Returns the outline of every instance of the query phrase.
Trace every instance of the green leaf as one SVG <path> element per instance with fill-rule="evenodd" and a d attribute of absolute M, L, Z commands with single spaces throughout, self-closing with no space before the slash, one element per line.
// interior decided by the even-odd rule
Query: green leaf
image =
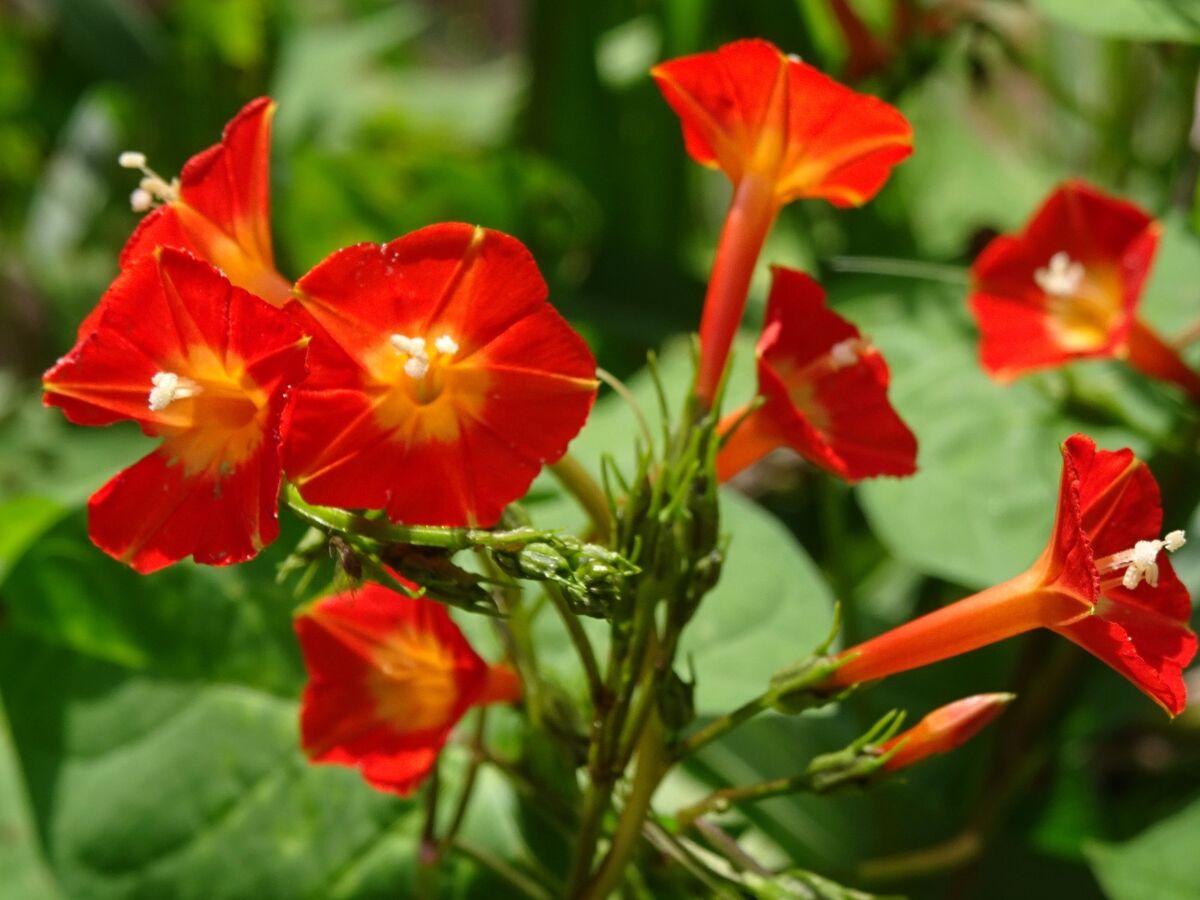
<path fill-rule="evenodd" d="M 874 531 L 895 555 L 924 572 L 977 588 L 1016 576 L 1035 560 L 1048 538 L 1055 511 L 1061 460 L 1058 445 L 1074 432 L 1086 432 L 1103 447 L 1131 446 L 1144 451 L 1145 443 L 1101 416 L 1084 418 L 1063 415 L 1055 374 L 1022 378 L 1005 386 L 986 377 L 977 361 L 977 338 L 965 315 L 964 289 L 894 281 L 890 290 L 863 280 L 838 285 L 837 295 L 855 298 L 837 307 L 882 348 L 892 373 L 891 401 L 919 438 L 918 474 L 906 479 L 875 479 L 861 484 L 858 494 Z M 1069 368 L 1072 374 L 1085 368 L 1105 367 L 1103 363 L 1081 363 Z"/>
<path fill-rule="evenodd" d="M 1118 844 L 1094 842 L 1085 845 L 1084 852 L 1106 895 L 1114 900 L 1193 900 L 1200 884 L 1200 855 L 1196 854 L 1197 837 L 1200 833 L 1200 801 L 1194 801 L 1180 812 L 1160 822 L 1129 841 Z"/>
<path fill-rule="evenodd" d="M 0 503 L 0 583 L 2 583 L 8 572 L 32 542 L 63 514 L 63 509 L 58 503 L 42 497 L 32 496 L 22 496 Z"/>
<path fill-rule="evenodd" d="M 1105 0 L 1099 3 L 1092 0 L 1031 0 L 1032 6 L 1047 16 L 1065 25 L 1095 35 L 1133 40 L 1155 40 L 1200 43 L 1200 4 L 1195 0 Z"/>
<path fill-rule="evenodd" d="M 52 900 L 60 895 L 40 855 L 33 825 L 30 820 L 23 785 L 8 730 L 7 721 L 0 708 L 0 871 L 3 875 L 3 882 L 0 886 L 0 896 L 17 900 Z"/>

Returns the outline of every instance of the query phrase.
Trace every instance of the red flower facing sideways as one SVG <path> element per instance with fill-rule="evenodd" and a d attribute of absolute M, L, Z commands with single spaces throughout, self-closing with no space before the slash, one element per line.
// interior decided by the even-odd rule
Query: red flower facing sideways
<path fill-rule="evenodd" d="M 745 409 L 729 414 L 719 427 L 729 435 L 717 458 L 718 476 L 725 481 L 778 446 L 790 447 L 814 464 L 850 481 L 878 475 L 906 476 L 915 472 L 916 440 L 887 399 L 888 369 L 881 355 L 853 325 L 826 307 L 822 288 L 808 275 L 782 267 L 774 267 L 765 327 L 757 346 L 759 392 L 766 402 L 743 419 Z"/>
<path fill-rule="evenodd" d="M 763 40 L 744 40 L 725 45 L 716 51 L 670 60 L 651 70 L 665 98 L 680 118 L 687 152 L 700 164 L 722 170 L 734 184 L 734 198 L 721 236 L 705 302 L 700 331 L 701 355 L 697 395 L 706 406 L 713 402 L 744 307 L 753 268 L 780 206 L 802 197 L 823 198 L 837 206 L 859 206 L 871 198 L 885 184 L 893 166 L 912 153 L 912 127 L 898 111 L 879 99 L 857 93 Z"/>
<path fill-rule="evenodd" d="M 839 654 L 844 663 L 830 678 L 830 686 L 848 686 L 932 663 L 1038 627 L 1046 627 L 1066 637 L 1112 667 L 1174 716 L 1186 706 L 1186 689 L 1181 673 L 1195 656 L 1198 641 L 1188 625 L 1192 610 L 1188 594 L 1162 550 L 1174 551 L 1185 543 L 1182 530 L 1161 536 L 1162 512 L 1158 487 L 1147 467 L 1129 450 L 1103 451 L 1084 435 L 1074 435 L 1063 444 L 1063 471 L 1055 526 L 1046 549 L 1027 573 L 902 625 Z"/>
<path fill-rule="evenodd" d="M 454 726 L 471 706 L 518 700 L 521 687 L 514 672 L 505 665 L 489 667 L 470 646 L 443 606 L 426 598 L 414 599 L 370 582 L 357 589 L 319 600 L 295 619 L 295 626 L 310 679 L 302 698 L 301 727 L 303 748 L 312 761 L 358 767 L 367 781 L 378 789 L 408 795 L 425 778 Z"/>
<path fill-rule="evenodd" d="M 912 153 L 912 129 L 906 119 L 894 108 L 879 99 L 853 91 L 762 39 L 736 41 L 711 52 L 674 59 L 651 70 L 665 98 L 680 118 L 688 153 L 700 164 L 722 170 L 736 185 L 749 175 L 770 181 L 777 206 L 801 197 L 821 197 L 838 206 L 858 206 L 870 199 L 883 185 L 894 165 Z"/>
<path fill-rule="evenodd" d="M 126 243 L 120 258 L 124 268 L 163 245 L 184 249 L 220 268 L 232 283 L 279 307 L 289 300 L 291 284 L 275 270 L 270 229 L 269 181 L 271 125 L 276 104 L 264 96 L 248 103 L 226 126 L 220 143 L 192 157 L 184 166 L 178 180 L 169 183 L 149 169 L 142 153 L 122 153 L 121 162 L 125 167 L 142 169 L 145 176 L 131 199 L 136 212 L 148 209 L 157 201 L 163 203 L 146 216 Z"/>
<path fill-rule="evenodd" d="M 990 243 L 973 265 L 970 304 L 981 333 L 981 359 L 985 370 L 1003 382 L 1030 371 L 1084 358 L 1120 358 L 1151 376 L 1178 384 L 1200 400 L 1200 378 L 1181 361 L 1178 354 L 1137 317 L 1137 309 L 1158 243 L 1160 227 L 1149 215 L 1130 203 L 1108 195 L 1080 181 L 1068 181 L 1050 195 L 1021 234 L 1000 236 Z"/>
<path fill-rule="evenodd" d="M 105 425 L 122 420 L 136 421 L 146 434 L 164 439 L 157 450 L 107 483 L 89 501 L 89 533 L 95 545 L 141 572 L 150 572 L 190 555 L 203 564 L 231 564 L 249 559 L 278 535 L 277 499 L 281 476 L 280 429 L 289 389 L 304 378 L 306 340 L 286 313 L 231 285 L 215 268 L 183 251 L 162 248 L 124 270 L 105 293 L 92 326 L 44 377 L 45 403 L 59 407 L 75 424 Z"/>
<path fill-rule="evenodd" d="M 547 288 L 527 250 L 514 237 L 464 224 L 441 224 L 422 229 L 385 245 L 363 244 L 336 252 L 299 280 L 295 292 L 313 333 L 309 377 L 299 393 L 285 450 L 285 470 L 308 502 L 351 508 L 384 508 L 394 521 L 455 526 L 495 524 L 505 505 L 521 496 L 544 463 L 558 459 L 584 423 L 596 395 L 595 362 L 585 343 L 546 301 Z"/>

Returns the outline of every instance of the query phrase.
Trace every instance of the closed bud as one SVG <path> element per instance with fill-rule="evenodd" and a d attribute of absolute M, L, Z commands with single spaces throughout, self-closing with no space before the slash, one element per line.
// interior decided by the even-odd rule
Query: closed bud
<path fill-rule="evenodd" d="M 884 771 L 895 771 L 909 767 L 931 756 L 951 751 L 963 744 L 999 715 L 1016 696 L 1010 693 L 992 693 L 968 697 L 941 707 L 927 715 L 915 726 L 890 739 L 876 748 L 877 752 L 884 755 L 891 753 L 883 763 Z"/>

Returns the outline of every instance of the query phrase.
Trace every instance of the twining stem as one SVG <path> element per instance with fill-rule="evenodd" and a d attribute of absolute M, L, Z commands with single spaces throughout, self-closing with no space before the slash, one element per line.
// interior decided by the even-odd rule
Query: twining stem
<path fill-rule="evenodd" d="M 470 744 L 471 757 L 457 802 L 446 830 L 437 843 L 437 855 L 439 859 L 444 855 L 457 836 L 465 818 L 477 780 L 480 767 L 485 759 L 484 740 L 487 706 L 479 706 L 475 714 L 476 716 Z"/>
<path fill-rule="evenodd" d="M 591 522 L 593 531 L 592 540 L 600 544 L 607 545 L 611 539 L 613 524 L 612 514 L 606 495 L 599 485 L 582 464 L 570 454 L 566 454 L 548 468 L 563 487 L 573 496 L 588 515 Z"/>
<path fill-rule="evenodd" d="M 602 675 L 590 640 L 578 616 L 572 611 L 566 598 L 559 587 L 553 584 L 546 584 L 546 592 L 559 614 L 580 660 L 584 670 L 593 707 L 599 706 L 605 690 Z"/>
<path fill-rule="evenodd" d="M 700 331 L 701 352 L 696 394 L 704 408 L 711 408 L 724 372 L 729 352 L 743 315 L 750 283 L 758 257 L 778 211 L 773 177 L 753 172 L 746 172 L 738 183 L 720 237 L 704 303 Z"/>
<path fill-rule="evenodd" d="M 715 719 L 676 745 L 672 753 L 673 760 L 682 760 L 770 707 L 770 696 L 767 691 L 735 709 Z"/>
<path fill-rule="evenodd" d="M 598 870 L 581 895 L 581 900 L 604 900 L 617 885 L 640 839 L 654 793 L 670 763 L 666 758 L 663 729 L 656 714 L 652 714 L 638 744 L 635 771 L 631 788 L 624 805 L 610 848 Z"/>
<path fill-rule="evenodd" d="M 532 900 L 555 900 L 551 891 L 489 850 L 457 836 L 452 845 L 455 850 L 472 859 L 478 864 L 486 868 L 505 881 L 521 895 Z"/>

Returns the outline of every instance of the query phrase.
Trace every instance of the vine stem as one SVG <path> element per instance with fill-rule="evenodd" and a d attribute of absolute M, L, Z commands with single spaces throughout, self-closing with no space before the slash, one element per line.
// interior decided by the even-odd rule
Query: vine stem
<path fill-rule="evenodd" d="M 665 749 L 663 728 L 656 714 L 652 714 L 639 742 L 633 782 L 614 833 L 611 846 L 595 875 L 581 894 L 581 900 L 604 900 L 617 885 L 641 837 L 654 792 L 670 764 Z"/>
<path fill-rule="evenodd" d="M 491 871 L 506 882 L 523 896 L 532 900 L 555 900 L 551 891 L 492 852 L 460 837 L 456 837 L 452 845 L 454 849 Z"/>
<path fill-rule="evenodd" d="M 959 286 L 969 285 L 968 271 L 962 267 L 911 260 L 864 256 L 835 256 L 829 261 L 832 269 L 837 272 L 871 274 L 932 281 Z"/>
<path fill-rule="evenodd" d="M 593 477 L 579 461 L 569 454 L 565 455 L 549 466 L 550 471 L 563 487 L 573 496 L 588 515 L 592 525 L 594 542 L 606 545 L 610 542 L 613 529 L 613 519 L 607 496 Z"/>
<path fill-rule="evenodd" d="M 591 642 L 578 616 L 572 612 L 566 599 L 557 585 L 547 583 L 546 592 L 559 614 L 584 669 L 593 706 L 599 706 L 605 690 L 601 673 Z"/>
<path fill-rule="evenodd" d="M 734 803 L 755 802 L 773 797 L 809 790 L 812 786 L 812 780 L 809 772 L 800 775 L 777 779 L 742 787 L 725 788 L 714 791 L 700 801 L 679 811 L 676 816 L 679 831 L 685 831 L 710 811 L 722 812 Z"/>
<path fill-rule="evenodd" d="M 770 705 L 770 698 L 767 692 L 752 699 L 736 709 L 719 717 L 692 734 L 677 745 L 672 754 L 674 760 L 678 762 L 767 709 Z"/>

